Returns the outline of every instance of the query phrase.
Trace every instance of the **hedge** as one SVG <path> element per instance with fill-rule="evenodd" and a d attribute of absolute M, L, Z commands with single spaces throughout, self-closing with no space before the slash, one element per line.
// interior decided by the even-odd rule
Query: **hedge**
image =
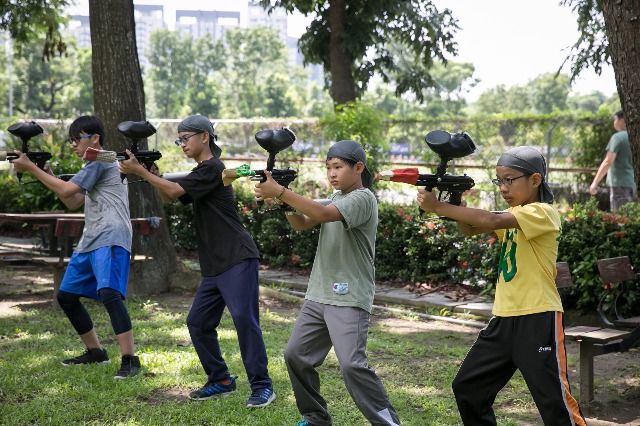
<path fill-rule="evenodd" d="M 494 294 L 500 245 L 492 234 L 464 237 L 453 222 L 442 220 L 420 221 L 417 217 L 417 208 L 413 206 L 402 207 L 382 201 L 379 205 L 379 221 L 376 250 L 376 277 L 381 280 L 399 280 L 407 282 L 427 282 L 465 284 L 474 287 L 482 293 L 490 295 Z M 558 261 L 565 261 L 569 263 L 575 285 L 564 293 L 566 308 L 577 308 L 583 312 L 595 309 L 602 291 L 602 284 L 599 278 L 596 263 L 597 259 L 628 255 L 633 265 L 640 265 L 640 204 L 631 204 L 623 207 L 618 214 L 600 211 L 594 200 L 561 212 L 563 228 L 560 240 Z M 298 233 L 291 229 L 282 213 L 276 211 L 259 214 L 253 195 L 237 189 L 239 209 L 243 222 L 258 244 L 265 263 L 277 266 L 308 268 L 312 265 L 317 243 L 319 228 Z M 176 236 L 176 247 L 194 250 L 191 208 L 175 203 L 167 207 L 167 217 L 172 235 Z M 623 311 L 628 314 L 640 314 L 640 285 L 626 289 Z M 607 300 L 607 307 L 611 307 L 613 300 Z M 266 208 L 275 207 L 267 203 Z"/>

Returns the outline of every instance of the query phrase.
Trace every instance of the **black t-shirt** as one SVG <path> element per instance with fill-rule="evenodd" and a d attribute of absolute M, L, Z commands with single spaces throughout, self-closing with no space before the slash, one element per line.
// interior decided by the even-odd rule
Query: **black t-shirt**
<path fill-rule="evenodd" d="M 193 169 L 191 173 L 177 182 L 187 193 L 179 198 L 184 205 L 193 203 L 197 245 L 202 276 L 214 276 L 219 274 L 247 259 L 260 257 L 258 249 L 252 238 L 240 220 L 236 200 L 231 186 L 224 186 L 222 180 L 222 172 L 225 167 L 221 161 L 215 157 L 201 163 Z"/>

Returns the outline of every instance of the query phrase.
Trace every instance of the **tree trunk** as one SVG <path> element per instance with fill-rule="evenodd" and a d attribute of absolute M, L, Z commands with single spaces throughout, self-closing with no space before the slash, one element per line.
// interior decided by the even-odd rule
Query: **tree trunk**
<path fill-rule="evenodd" d="M 137 50 L 133 0 L 89 0 L 91 41 L 92 45 L 92 69 L 95 115 L 101 118 L 105 126 L 105 149 L 119 151 L 130 148 L 130 143 L 117 130 L 118 123 L 129 120 L 134 121 L 145 120 L 145 98 Z M 175 249 L 170 237 L 161 200 L 153 187 L 144 183 L 129 184 L 130 211 L 132 217 L 146 217 L 157 216 L 162 218 L 160 233 L 147 237 L 136 237 L 133 242 L 137 253 L 145 253 L 153 257 L 154 261 L 132 266 L 130 276 L 129 287 L 132 293 L 139 295 L 147 295 L 170 290 L 173 273 L 179 265 Z M 141 142 L 139 149 L 147 149 L 147 140 Z M 129 176 L 131 182 L 137 179 Z"/>
<path fill-rule="evenodd" d="M 351 66 L 353 61 L 350 53 L 346 51 L 343 45 L 342 39 L 346 23 L 346 5 L 345 0 L 330 0 L 329 13 L 330 35 L 329 49 L 331 84 L 331 95 L 335 104 L 339 105 L 356 100 L 355 84 Z"/>
<path fill-rule="evenodd" d="M 637 186 L 640 179 L 640 74 L 637 70 L 640 70 L 640 3 L 636 0 L 602 0 L 601 4 L 605 22 L 605 26 L 616 80 L 616 84 L 627 126 L 632 152 Z"/>

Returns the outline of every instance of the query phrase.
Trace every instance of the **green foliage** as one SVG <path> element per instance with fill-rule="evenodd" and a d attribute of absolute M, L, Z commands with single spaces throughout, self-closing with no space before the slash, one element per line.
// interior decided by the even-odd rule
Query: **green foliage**
<path fill-rule="evenodd" d="M 13 40 L 17 42 L 19 46 L 37 39 L 41 34 L 45 34 L 41 50 L 42 54 L 41 58 L 49 60 L 57 55 L 61 56 L 66 53 L 66 45 L 59 32 L 59 26 L 66 21 L 65 12 L 68 6 L 74 3 L 68 0 L 32 0 L 28 1 L 20 0 L 3 0 L 0 16 L 0 30 L 9 32 Z"/>
<path fill-rule="evenodd" d="M 42 45 L 45 37 L 39 37 L 27 42 L 13 52 L 14 94 L 13 104 L 15 111 L 25 116 L 33 117 L 63 119 L 78 113 L 85 113 L 93 110 L 92 101 L 91 52 L 87 49 L 76 49 L 74 41 L 67 40 L 68 46 L 65 56 L 53 57 L 48 61 L 42 61 Z"/>
<path fill-rule="evenodd" d="M 343 10 L 335 10 L 336 6 L 329 1 L 285 0 L 274 3 L 269 0 L 260 0 L 260 4 L 268 10 L 276 6 L 283 7 L 290 12 L 297 10 L 305 15 L 313 12 L 315 17 L 299 41 L 299 48 L 307 63 L 322 64 L 327 74 L 334 68 L 352 71 L 355 87 L 349 91 L 361 95 L 365 91 L 372 76 L 377 73 L 385 82 L 394 81 L 397 95 L 410 92 L 422 101 L 423 89 L 434 86 L 434 77 L 429 73 L 435 59 L 446 62 L 445 55 L 457 52 L 453 36 L 458 27 L 448 8 L 440 12 L 431 1 L 399 0 L 377 0 L 364 3 L 360 1 L 345 1 Z M 337 16 L 348 24 L 332 39 L 331 29 L 332 21 Z M 351 62 L 332 65 L 331 60 L 338 60 L 334 53 L 339 49 L 345 52 L 343 59 Z M 408 67 L 402 67 L 405 51 L 410 51 L 415 57 Z M 345 78 L 340 75 L 331 75 L 331 85 Z"/>
<path fill-rule="evenodd" d="M 599 1 L 585 0 L 561 0 L 560 4 L 564 6 L 569 6 L 577 17 L 579 37 L 575 44 L 571 48 L 571 53 L 567 58 L 563 66 L 568 62 L 571 68 L 571 79 L 573 80 L 582 72 L 588 69 L 592 69 L 599 76 L 604 65 L 611 64 L 611 55 L 607 35 L 605 29 L 605 21 L 601 6 Z"/>
<path fill-rule="evenodd" d="M 362 101 L 350 103 L 338 106 L 335 112 L 330 113 L 321 120 L 325 134 L 331 140 L 337 141 L 344 140 L 353 140 L 362 144 L 367 155 L 367 166 L 370 171 L 382 170 L 384 163 L 384 154 L 388 152 L 389 146 L 385 134 L 385 126 L 384 117 L 372 106 Z"/>
<path fill-rule="evenodd" d="M 149 81 L 151 96 L 153 100 L 151 112 L 157 116 L 166 117 L 180 117 L 196 114 L 201 114 L 207 116 L 218 116 L 220 112 L 220 100 L 222 96 L 219 84 L 213 77 L 215 72 L 224 67 L 224 49 L 222 43 L 213 41 L 209 38 L 200 38 L 195 40 L 189 36 L 182 36 L 176 31 L 161 30 L 151 34 L 150 41 L 151 45 L 148 56 L 151 67 L 149 74 Z"/>
<path fill-rule="evenodd" d="M 575 285 L 567 291 L 567 297 L 582 311 L 593 310 L 602 294 L 602 283 L 599 277 L 596 263 L 597 259 L 625 256 L 630 258 L 632 265 L 640 265 L 640 205 L 634 203 L 623 206 L 617 214 L 599 211 L 594 200 L 585 204 L 574 206 L 572 210 L 565 214 L 558 259 L 569 263 Z M 640 315 L 640 287 L 631 284 L 624 293 L 623 313 Z M 616 292 L 613 292 L 605 307 L 611 308 Z"/>

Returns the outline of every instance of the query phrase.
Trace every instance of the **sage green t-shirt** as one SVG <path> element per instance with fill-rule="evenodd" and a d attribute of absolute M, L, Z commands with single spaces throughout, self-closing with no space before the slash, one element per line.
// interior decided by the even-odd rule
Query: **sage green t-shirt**
<path fill-rule="evenodd" d="M 306 299 L 327 305 L 357 307 L 370 312 L 372 307 L 375 287 L 375 269 L 374 265 L 376 232 L 378 220 L 377 200 L 369 189 L 362 188 L 343 195 L 340 190 L 330 197 L 331 202 L 340 212 L 345 220 L 338 222 L 322 223 L 320 232 L 318 245 L 306 295 Z"/>
<path fill-rule="evenodd" d="M 635 188 L 634 172 L 632 159 L 632 155 L 627 130 L 622 130 L 614 134 L 611 138 L 606 148 L 607 151 L 616 153 L 616 157 L 607 174 L 606 182 L 609 187 L 628 187 Z"/>

